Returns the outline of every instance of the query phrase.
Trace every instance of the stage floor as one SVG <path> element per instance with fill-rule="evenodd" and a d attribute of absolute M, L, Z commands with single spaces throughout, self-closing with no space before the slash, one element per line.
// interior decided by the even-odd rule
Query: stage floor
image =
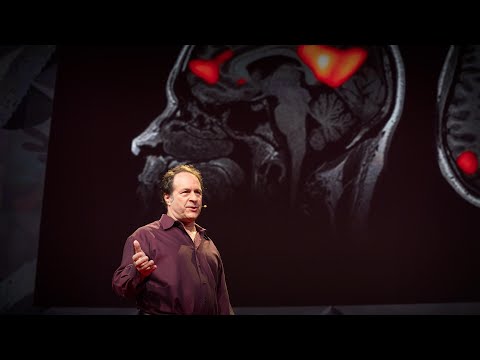
<path fill-rule="evenodd" d="M 438 304 L 407 304 L 385 305 L 365 305 L 333 306 L 305 307 L 236 307 L 234 310 L 236 315 L 480 315 L 480 303 L 440 303 Z M 138 311 L 134 308 L 104 308 L 82 307 L 54 307 L 50 308 L 34 308 L 28 311 L 16 311 L 8 312 L 5 314 L 54 315 L 136 315 Z"/>

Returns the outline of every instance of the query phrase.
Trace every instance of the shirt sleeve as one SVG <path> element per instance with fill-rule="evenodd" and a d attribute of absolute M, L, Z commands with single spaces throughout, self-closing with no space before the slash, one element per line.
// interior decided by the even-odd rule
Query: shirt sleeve
<path fill-rule="evenodd" d="M 113 274 L 112 283 L 112 288 L 116 294 L 124 298 L 131 299 L 135 299 L 139 291 L 141 291 L 144 280 L 141 275 L 136 269 L 133 263 L 132 258 L 134 251 L 133 241 L 135 240 L 132 234 L 126 241 L 123 251 L 122 260 L 120 265 Z M 141 245 L 141 247 L 143 242 L 139 241 Z"/>
<path fill-rule="evenodd" d="M 219 311 L 220 315 L 234 315 L 234 312 L 230 302 L 226 281 L 223 263 L 220 258 L 219 275 L 219 284 L 217 292 L 217 299 L 219 307 Z"/>

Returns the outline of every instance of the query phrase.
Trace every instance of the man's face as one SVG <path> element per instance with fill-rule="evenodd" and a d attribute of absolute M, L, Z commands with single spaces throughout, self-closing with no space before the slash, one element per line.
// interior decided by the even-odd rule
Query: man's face
<path fill-rule="evenodd" d="M 187 172 L 182 172 L 175 175 L 173 181 L 173 190 L 171 195 L 165 195 L 165 198 L 168 208 L 167 216 L 168 215 L 176 220 L 186 223 L 194 222 L 199 215 L 200 215 L 202 203 L 202 191 L 200 183 L 196 176 Z"/>

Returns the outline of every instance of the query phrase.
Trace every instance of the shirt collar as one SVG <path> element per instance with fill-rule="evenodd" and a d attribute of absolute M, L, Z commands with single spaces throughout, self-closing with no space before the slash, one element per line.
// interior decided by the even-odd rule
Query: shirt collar
<path fill-rule="evenodd" d="M 178 222 L 173 219 L 167 215 L 163 213 L 159 221 L 161 226 L 164 230 L 168 230 L 169 229 L 178 223 Z"/>
<path fill-rule="evenodd" d="M 173 219 L 167 215 L 163 213 L 159 221 L 161 226 L 164 230 L 167 230 L 173 227 L 181 226 L 180 222 Z M 211 239 L 207 236 L 206 229 L 199 225 L 195 223 L 195 227 L 202 237 L 208 240 Z"/>

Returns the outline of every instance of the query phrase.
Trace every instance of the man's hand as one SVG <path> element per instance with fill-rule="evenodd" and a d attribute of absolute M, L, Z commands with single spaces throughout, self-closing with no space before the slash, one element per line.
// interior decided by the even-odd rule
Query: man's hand
<path fill-rule="evenodd" d="M 158 267 L 154 263 L 154 261 L 149 259 L 142 250 L 138 241 L 135 239 L 133 243 L 134 247 L 134 254 L 132 257 L 133 263 L 138 271 L 141 273 L 142 277 L 146 277 L 150 275 Z"/>

